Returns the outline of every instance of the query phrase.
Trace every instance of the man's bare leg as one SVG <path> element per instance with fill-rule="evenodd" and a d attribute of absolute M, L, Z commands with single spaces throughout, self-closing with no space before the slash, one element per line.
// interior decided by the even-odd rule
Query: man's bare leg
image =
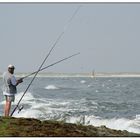
<path fill-rule="evenodd" d="M 11 105 L 11 101 L 9 101 L 7 100 L 5 105 L 4 112 L 4 113 L 6 117 L 9 116 L 10 112 Z"/>

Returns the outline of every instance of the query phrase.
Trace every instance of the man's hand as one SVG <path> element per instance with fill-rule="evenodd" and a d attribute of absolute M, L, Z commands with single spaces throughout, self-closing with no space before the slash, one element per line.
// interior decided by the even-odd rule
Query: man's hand
<path fill-rule="evenodd" d="M 22 83 L 23 81 L 23 79 L 21 78 L 17 80 L 17 83 Z"/>

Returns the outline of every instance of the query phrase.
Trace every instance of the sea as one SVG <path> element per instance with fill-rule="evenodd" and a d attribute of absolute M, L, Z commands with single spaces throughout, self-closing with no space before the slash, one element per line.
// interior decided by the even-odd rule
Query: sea
<path fill-rule="evenodd" d="M 72 123 L 87 125 L 101 126 L 103 125 L 109 128 L 120 130 L 125 130 L 136 133 L 140 133 L 140 77 L 126 77 L 120 76 L 112 77 L 108 76 L 104 77 L 68 76 L 64 76 L 45 76 L 37 77 L 32 84 L 19 104 L 19 108 L 24 107 L 21 111 L 18 108 L 13 115 L 13 117 L 35 118 L 41 120 L 56 120 L 65 122 Z M 33 77 L 30 77 L 23 80 L 25 81 L 17 87 L 18 91 L 15 98 L 15 101 L 12 105 L 11 111 L 16 105 L 25 91 Z M 0 78 L 0 116 L 3 116 L 3 110 L 5 102 L 4 97 L 2 93 L 2 89 L 3 83 L 2 78 Z"/>

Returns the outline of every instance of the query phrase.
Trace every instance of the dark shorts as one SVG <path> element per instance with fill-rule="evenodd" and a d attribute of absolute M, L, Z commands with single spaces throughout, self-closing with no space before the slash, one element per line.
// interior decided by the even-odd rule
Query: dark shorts
<path fill-rule="evenodd" d="M 6 102 L 7 101 L 14 102 L 15 100 L 15 96 L 14 95 L 12 96 L 5 95 Z"/>

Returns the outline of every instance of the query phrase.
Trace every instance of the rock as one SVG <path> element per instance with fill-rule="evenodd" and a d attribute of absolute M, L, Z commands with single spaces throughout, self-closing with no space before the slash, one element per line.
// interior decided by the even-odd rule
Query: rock
<path fill-rule="evenodd" d="M 115 137 L 123 137 L 136 136 L 140 136 L 140 134 L 130 133 L 127 131 L 115 130 L 107 128 L 106 126 L 96 127 L 90 125 L 88 126 L 78 125 L 76 124 L 66 123 L 55 121 L 48 120 L 46 121 L 41 121 L 36 119 L 28 118 L 23 118 L 5 117 L 0 117 L 0 136 L 5 137 L 6 136 L 14 137 L 12 136 L 20 137 L 24 136 L 25 137 L 40 137 L 38 136 L 47 137 L 110 137 L 108 136 Z"/>

